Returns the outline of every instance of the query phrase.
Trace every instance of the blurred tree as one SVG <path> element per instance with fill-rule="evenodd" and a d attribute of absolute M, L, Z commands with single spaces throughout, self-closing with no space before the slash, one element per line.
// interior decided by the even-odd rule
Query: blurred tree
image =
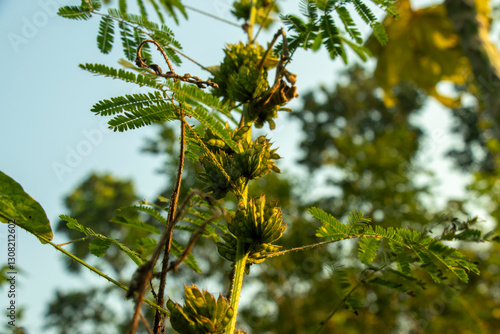
<path fill-rule="evenodd" d="M 131 231 L 126 227 L 110 223 L 111 219 L 116 216 L 116 210 L 122 207 L 134 204 L 138 199 L 136 195 L 131 181 L 126 181 L 118 180 L 108 174 L 100 175 L 96 174 L 92 174 L 77 187 L 64 201 L 70 216 L 75 218 L 86 226 L 91 228 L 100 233 L 125 241 L 132 238 L 138 238 L 137 231 Z M 120 274 L 125 262 L 126 256 L 122 253 L 111 247 L 105 257 L 116 274 Z M 73 243 L 69 247 L 71 252 L 80 258 L 85 259 L 90 255 L 88 246 L 90 239 Z M 56 231 L 66 234 L 70 241 L 81 237 L 81 233 L 66 227 L 66 222 L 58 221 Z M 73 272 L 79 271 L 83 268 L 76 262 L 66 259 L 66 263 L 69 270 Z M 137 213 L 123 213 L 131 218 L 137 217 Z"/>

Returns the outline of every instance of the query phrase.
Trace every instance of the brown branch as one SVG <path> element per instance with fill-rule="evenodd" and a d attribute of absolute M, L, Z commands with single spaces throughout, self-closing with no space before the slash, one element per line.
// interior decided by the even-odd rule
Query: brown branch
<path fill-rule="evenodd" d="M 157 41 L 151 39 L 147 39 L 142 41 L 139 45 L 136 52 L 136 65 L 141 68 L 148 68 L 152 70 L 151 73 L 164 78 L 169 79 L 173 79 L 175 83 L 179 80 L 191 84 L 193 84 L 200 88 L 205 88 L 209 86 L 217 88 L 219 86 L 210 80 L 203 80 L 196 76 L 192 76 L 188 73 L 181 75 L 176 74 L 165 52 L 161 46 Z M 141 56 L 141 52 L 142 48 L 146 43 L 152 43 L 156 45 L 159 52 L 161 52 L 169 68 L 169 72 L 163 73 L 160 67 L 156 64 L 146 64 L 147 59 Z"/>
<path fill-rule="evenodd" d="M 168 268 L 171 245 L 172 240 L 173 228 L 176 223 L 176 212 L 179 196 L 185 156 L 185 125 L 184 114 L 181 105 L 180 107 L 181 133 L 181 140 L 179 162 L 176 182 L 173 193 L 171 198 L 168 216 L 168 223 L 167 230 L 169 230 L 166 237 L 164 253 L 162 263 L 162 269 L 158 294 L 157 297 L 157 303 L 162 307 L 164 303 L 164 292 L 166 284 L 167 268 Z M 163 325 L 163 316 L 160 312 L 156 312 L 155 315 L 154 330 L 154 334 L 158 334 Z"/>
<path fill-rule="evenodd" d="M 142 323 L 143 321 L 144 326 L 149 334 L 153 334 L 153 332 L 150 326 L 150 325 L 145 317 L 142 313 L 141 311 L 140 316 Z"/>
<path fill-rule="evenodd" d="M 178 266 L 184 261 L 191 252 L 196 242 L 203 232 L 208 224 L 214 220 L 218 219 L 220 217 L 221 213 L 217 212 L 215 212 L 213 216 L 204 221 L 204 223 L 197 229 L 195 233 L 193 233 L 188 243 L 188 246 L 178 259 L 178 260 L 172 263 L 168 269 L 168 272 L 172 270 L 177 271 Z"/>
<path fill-rule="evenodd" d="M 137 269 L 133 276 L 127 297 L 128 298 L 133 297 L 137 292 L 136 304 L 131 326 L 129 333 L 134 334 L 137 330 L 140 314 L 142 302 L 146 291 L 147 286 L 153 276 L 153 269 L 160 255 L 164 245 L 170 245 L 170 238 L 176 221 L 173 217 L 172 211 L 175 207 L 177 203 L 184 159 L 184 149 L 185 145 L 184 130 L 184 124 L 185 124 L 183 111 L 180 105 L 181 133 L 181 149 L 179 167 L 176 185 L 171 201 L 171 205 L 169 211 L 168 224 L 159 241 L 149 261 L 147 262 Z M 163 300 L 158 293 L 156 301 Z M 156 319 L 161 312 L 156 312 L 155 319 Z M 193 197 L 188 197 L 189 200 Z"/>

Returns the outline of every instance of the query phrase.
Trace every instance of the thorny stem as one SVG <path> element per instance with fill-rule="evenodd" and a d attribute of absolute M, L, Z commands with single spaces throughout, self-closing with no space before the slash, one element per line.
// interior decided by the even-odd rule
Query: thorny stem
<path fill-rule="evenodd" d="M 226 328 L 226 334 L 233 334 L 235 330 L 236 326 L 237 313 L 243 280 L 243 277 L 249 253 L 244 251 L 244 244 L 238 240 L 237 247 L 233 279 L 231 291 L 231 295 L 230 304 L 234 312 L 230 322 L 229 323 Z"/>
<path fill-rule="evenodd" d="M 196 76 L 193 76 L 188 73 L 184 74 L 183 76 L 176 74 L 165 52 L 161 46 L 158 42 L 152 39 L 148 39 L 142 41 L 137 48 L 136 53 L 136 65 L 141 68 L 148 68 L 151 70 L 150 73 L 168 79 L 173 79 L 175 83 L 178 80 L 192 84 L 194 84 L 200 88 L 206 88 L 206 86 L 216 87 L 217 89 L 218 85 L 209 79 L 205 81 Z M 152 43 L 157 46 L 157 50 L 161 52 L 170 70 L 166 73 L 163 73 L 161 69 L 158 65 L 154 64 L 146 64 L 145 62 L 148 58 L 142 58 L 141 53 L 142 47 L 147 43 Z"/>
<path fill-rule="evenodd" d="M 74 240 L 59 244 L 56 245 L 61 247 L 74 243 L 82 241 L 84 241 L 93 237 L 95 236 L 87 236 L 85 237 Z"/>
<path fill-rule="evenodd" d="M 105 274 L 100 271 L 96 268 L 88 264 L 84 261 L 73 254 L 67 251 L 58 245 L 52 242 L 45 236 L 39 234 L 35 234 L 38 238 L 49 244 L 59 251 L 90 270 L 91 271 L 97 274 L 118 287 L 126 291 L 129 291 L 129 288 L 123 284 L 117 281 Z M 144 299 L 144 303 L 145 302 L 152 307 L 165 314 L 165 315 L 169 315 L 169 312 L 153 302 L 148 299 Z"/>
<path fill-rule="evenodd" d="M 139 59 L 141 59 L 141 51 L 144 44 L 148 43 L 152 43 L 156 45 L 159 52 L 160 51 L 161 52 L 169 68 L 170 72 L 174 72 L 173 68 L 165 52 L 161 46 L 158 42 L 152 39 L 148 39 L 142 41 L 137 48 L 136 54 L 136 58 Z"/>
<path fill-rule="evenodd" d="M 248 31 L 248 40 L 250 44 L 254 43 L 253 33 L 253 29 L 255 22 L 257 10 L 256 5 L 257 0 L 251 0 L 251 8 L 249 20 Z"/>
<path fill-rule="evenodd" d="M 175 219 L 178 200 L 179 196 L 184 163 L 185 151 L 185 125 L 184 114 L 182 109 L 182 105 L 180 105 L 181 135 L 181 140 L 179 162 L 176 184 L 175 183 L 174 191 L 171 198 L 168 219 L 168 223 L 167 230 L 169 227 L 170 230 L 166 241 L 162 265 L 162 269 L 158 294 L 157 298 L 157 302 L 160 306 L 164 304 L 164 294 L 166 282 L 166 278 L 168 269 L 170 251 L 173 231 L 173 226 Z M 158 334 L 161 328 L 163 328 L 163 317 L 161 313 L 155 312 L 154 333 Z"/>
<path fill-rule="evenodd" d="M 153 270 L 163 247 L 167 242 L 169 236 L 171 237 L 173 227 L 177 221 L 178 216 L 175 216 L 175 221 L 171 224 L 169 223 L 163 233 L 149 261 L 137 269 L 132 280 L 127 298 L 133 297 L 136 292 L 137 293 L 133 319 L 128 333 L 132 334 L 136 333 L 138 324 L 140 319 L 142 301 L 144 297 L 148 283 L 153 278 Z M 181 151 L 180 155 L 181 159 L 179 169 L 182 175 L 182 169 L 184 158 L 184 137 L 181 137 Z M 179 105 L 181 124 L 181 133 L 184 134 L 184 116 L 182 108 L 182 105 Z M 178 194 L 178 190 L 176 186 L 180 186 L 180 178 L 178 173 L 178 185 L 176 184 L 173 195 Z M 162 301 L 161 305 L 163 305 L 163 298 L 158 294 L 156 298 L 157 302 Z M 158 310 L 155 314 L 155 325 L 157 318 L 160 318 Z M 172 104 L 174 104 L 173 98 L 169 97 Z M 170 210 L 174 204 L 173 205 L 173 196 L 172 198 Z M 169 213 L 169 221 L 172 219 Z M 177 196 L 176 202 L 178 199 L 178 195 Z M 170 241 L 168 243 L 170 246 Z"/>

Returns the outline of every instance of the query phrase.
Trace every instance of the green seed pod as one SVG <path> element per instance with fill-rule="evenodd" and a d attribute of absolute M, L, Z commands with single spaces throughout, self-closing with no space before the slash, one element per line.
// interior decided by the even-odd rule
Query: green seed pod
<path fill-rule="evenodd" d="M 170 300 L 166 304 L 171 313 L 170 320 L 173 328 L 181 334 L 221 333 L 229 322 L 234 313 L 228 300 L 221 295 L 216 300 L 213 295 L 205 291 L 201 291 L 194 285 L 191 287 L 185 285 L 185 302 L 184 307 Z"/>
<path fill-rule="evenodd" d="M 224 101 L 234 101 L 247 102 L 261 95 L 268 90 L 269 86 L 267 79 L 267 67 L 259 68 L 259 63 L 261 58 L 265 51 L 262 47 L 255 43 L 251 44 L 246 44 L 240 43 L 238 44 L 228 45 L 225 51 L 225 57 L 218 71 L 214 75 L 213 81 L 220 87 L 214 89 L 214 94 L 218 96 L 223 97 Z"/>
<path fill-rule="evenodd" d="M 273 201 L 266 203 L 264 194 L 258 198 L 249 200 L 247 207 L 242 210 L 238 210 L 232 220 L 228 224 L 229 231 L 234 234 L 239 241 L 252 244 L 270 244 L 280 238 L 286 228 L 286 224 L 283 223 L 281 209 L 277 207 L 277 203 Z"/>

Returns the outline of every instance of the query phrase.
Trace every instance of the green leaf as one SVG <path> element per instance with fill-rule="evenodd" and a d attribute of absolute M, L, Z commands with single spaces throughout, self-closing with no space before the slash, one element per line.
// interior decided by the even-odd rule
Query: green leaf
<path fill-rule="evenodd" d="M 116 216 L 110 221 L 112 222 L 120 224 L 129 226 L 134 228 L 138 228 L 153 233 L 157 234 L 161 234 L 160 230 L 157 228 L 149 224 L 145 223 L 141 221 L 131 219 L 121 216 Z"/>
<path fill-rule="evenodd" d="M 220 100 L 213 94 L 207 93 L 203 90 L 193 85 L 189 84 L 183 84 L 179 82 L 176 83 L 170 80 L 165 82 L 165 84 L 169 90 L 175 93 L 175 99 L 181 101 L 185 101 L 191 104 L 196 104 L 201 103 L 208 107 L 216 110 L 229 117 L 232 117 L 228 106 L 224 106 Z"/>
<path fill-rule="evenodd" d="M 193 256 L 191 252 L 186 258 L 183 263 L 184 263 L 190 268 L 196 272 L 201 274 L 202 270 L 199 267 L 196 260 L 194 256 Z M 179 258 L 186 248 L 181 244 L 175 240 L 172 240 L 172 246 L 171 250 L 172 254 L 178 258 Z"/>
<path fill-rule="evenodd" d="M 91 111 L 101 116 L 105 116 L 114 115 L 126 111 L 138 110 L 138 109 L 162 102 L 166 99 L 160 94 L 162 93 L 156 91 L 156 92 L 144 94 L 136 94 L 114 97 L 109 100 L 102 100 L 97 103 L 92 107 Z"/>
<path fill-rule="evenodd" d="M 388 41 L 388 37 L 384 27 L 383 26 L 380 22 L 375 22 L 372 24 L 373 32 L 373 33 L 377 40 L 381 45 L 386 45 Z"/>
<path fill-rule="evenodd" d="M 63 220 L 67 222 L 67 226 L 72 229 L 79 231 L 87 236 L 92 236 L 93 245 L 91 247 L 89 244 L 89 249 L 91 253 L 97 256 L 103 256 L 104 254 L 101 255 L 101 251 L 105 248 L 104 247 L 108 242 L 114 244 L 139 266 L 141 266 L 145 262 L 138 253 L 130 249 L 125 245 L 110 237 L 98 234 L 90 228 L 82 225 L 76 219 L 72 218 L 67 215 L 60 215 L 59 217 Z M 102 240 L 100 241 L 93 241 L 95 240 Z"/>
<path fill-rule="evenodd" d="M 136 45 L 134 36 L 132 32 L 130 27 L 126 24 L 120 21 L 119 26 L 122 43 L 124 53 L 126 58 L 130 61 L 135 61 L 136 55 L 136 48 L 139 44 Z"/>
<path fill-rule="evenodd" d="M 330 240 L 341 239 L 345 238 L 349 236 L 349 231 L 347 226 L 341 223 L 334 217 L 329 214 L 318 208 L 313 207 L 308 210 L 312 215 L 315 218 L 321 221 L 324 224 L 317 230 L 316 235 L 318 237 L 325 238 Z"/>
<path fill-rule="evenodd" d="M 338 55 L 345 56 L 345 51 L 342 45 L 338 29 L 335 25 L 330 15 L 326 14 L 322 16 L 320 25 L 321 27 L 321 33 L 324 39 L 324 43 L 332 59 Z"/>
<path fill-rule="evenodd" d="M 140 86 L 148 86 L 152 88 L 159 89 L 160 85 L 153 79 L 147 76 L 140 74 L 137 75 L 129 71 L 126 71 L 122 69 L 116 70 L 118 69 L 111 68 L 105 65 L 99 64 L 90 64 L 80 64 L 79 67 L 89 72 L 113 78 L 122 80 L 126 82 L 138 84 Z"/>
<path fill-rule="evenodd" d="M 356 11 L 361 18 L 362 18 L 365 23 L 370 24 L 375 21 L 376 21 L 376 17 L 370 9 L 360 0 L 352 0 L 352 2 Z"/>
<path fill-rule="evenodd" d="M 156 123 L 165 122 L 177 119 L 176 111 L 176 107 L 171 104 L 163 103 L 155 105 L 151 105 L 147 107 L 135 110 L 131 110 L 116 116 L 108 122 L 111 130 L 121 132 L 138 128 Z"/>
<path fill-rule="evenodd" d="M 186 114 L 195 118 L 208 128 L 217 136 L 225 142 L 229 147 L 235 151 L 237 151 L 236 145 L 232 139 L 229 133 L 225 128 L 220 121 L 219 121 L 213 116 L 208 113 L 206 109 L 198 105 L 194 109 L 187 106 L 183 106 L 184 110 Z"/>
<path fill-rule="evenodd" d="M 7 175 L 0 171 L 0 221 L 7 224 L 14 222 L 22 228 L 38 237 L 42 243 L 47 243 L 42 238 L 52 240 L 53 234 L 49 221 L 44 210 L 39 203 L 24 191 L 21 185 Z"/>
<path fill-rule="evenodd" d="M 376 277 L 371 279 L 370 279 L 366 282 L 372 284 L 373 284 L 385 287 L 391 289 L 406 293 L 409 289 L 405 287 L 402 283 L 389 280 L 380 277 Z"/>
<path fill-rule="evenodd" d="M 167 11 L 172 17 L 177 24 L 179 23 L 178 18 L 176 11 L 174 11 L 174 7 L 175 8 L 180 11 L 185 18 L 187 18 L 187 14 L 185 8 L 180 0 L 159 0 L 162 5 L 164 6 Z"/>
<path fill-rule="evenodd" d="M 89 9 L 85 9 L 79 6 L 66 6 L 59 8 L 59 9 L 57 14 L 62 17 L 70 19 L 81 20 L 87 20 L 91 18 L 92 16 L 91 12 Z"/>
<path fill-rule="evenodd" d="M 125 207 L 119 209 L 120 211 L 127 210 L 131 210 L 144 212 L 148 214 L 162 224 L 166 226 L 168 223 L 168 219 L 163 216 L 156 210 L 153 208 L 149 206 L 143 205 L 134 205 Z"/>
<path fill-rule="evenodd" d="M 98 32 L 97 39 L 98 48 L 102 53 L 107 54 L 112 50 L 114 35 L 114 22 L 112 18 L 108 16 L 103 16 L 101 19 Z"/>
<path fill-rule="evenodd" d="M 112 243 L 110 240 L 106 239 L 93 238 L 89 244 L 89 249 L 90 253 L 98 257 L 102 257 L 106 254 L 106 250 L 109 248 Z"/>
<path fill-rule="evenodd" d="M 358 243 L 358 256 L 361 262 L 365 264 L 369 264 L 369 263 L 373 262 L 377 255 L 379 248 L 381 244 L 381 240 L 374 238 L 361 238 Z"/>
<path fill-rule="evenodd" d="M 101 0 L 81 0 L 81 8 L 85 10 L 98 10 L 101 8 L 102 4 L 101 5 Z"/>
<path fill-rule="evenodd" d="M 344 25 L 344 27 L 351 37 L 356 43 L 361 44 L 363 41 L 361 37 L 361 33 L 359 31 L 356 27 L 356 25 L 349 12 L 344 6 L 338 6 L 340 7 L 336 7 L 336 11 Z"/>
<path fill-rule="evenodd" d="M 400 245 L 394 242 L 390 241 L 389 244 L 390 248 L 392 249 L 396 256 L 395 260 L 397 264 L 398 270 L 402 273 L 406 275 L 410 275 L 411 271 L 410 264 L 410 259 L 406 253 L 406 249 Z"/>
<path fill-rule="evenodd" d="M 75 219 L 67 215 L 59 215 L 59 218 L 67 222 L 66 226 L 71 229 L 74 230 L 78 231 L 86 235 L 87 236 L 97 236 L 97 234 L 91 229 L 82 225 Z"/>

